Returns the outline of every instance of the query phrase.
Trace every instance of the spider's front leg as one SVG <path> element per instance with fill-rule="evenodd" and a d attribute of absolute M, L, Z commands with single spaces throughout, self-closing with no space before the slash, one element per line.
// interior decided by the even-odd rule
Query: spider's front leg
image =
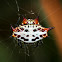
<path fill-rule="evenodd" d="M 34 47 L 37 47 L 43 44 L 43 41 L 41 40 L 36 42 L 36 46 Z"/>
<path fill-rule="evenodd" d="M 42 45 L 43 43 L 42 39 L 41 41 L 40 39 L 38 45 Z"/>
<path fill-rule="evenodd" d="M 22 44 L 21 40 L 18 39 L 18 44 L 22 49 Z"/>

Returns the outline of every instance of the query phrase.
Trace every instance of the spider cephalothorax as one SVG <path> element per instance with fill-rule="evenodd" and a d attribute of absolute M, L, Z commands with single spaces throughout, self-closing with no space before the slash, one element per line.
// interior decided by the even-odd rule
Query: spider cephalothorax
<path fill-rule="evenodd" d="M 39 24 L 38 19 L 39 18 L 33 19 L 29 19 L 23 18 L 22 24 L 15 28 L 14 29 L 11 25 L 12 31 L 13 29 L 12 37 L 18 38 L 17 39 L 18 41 L 26 43 L 34 43 L 40 41 L 38 40 L 42 40 L 42 39 L 47 37 L 48 36 L 47 32 L 55 27 L 45 28 L 43 27 Z"/>

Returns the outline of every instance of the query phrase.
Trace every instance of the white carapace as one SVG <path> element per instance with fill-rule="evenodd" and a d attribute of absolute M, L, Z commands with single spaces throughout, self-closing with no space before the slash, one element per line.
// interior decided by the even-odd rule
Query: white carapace
<path fill-rule="evenodd" d="M 12 37 L 14 37 L 21 41 L 21 42 L 30 43 L 38 42 L 39 40 L 43 40 L 42 39 L 47 37 L 48 36 L 47 32 L 55 27 L 45 28 L 43 27 L 39 24 L 38 19 L 39 18 L 33 19 L 29 19 L 23 18 L 23 20 L 22 24 L 15 28 L 14 29 L 11 25 L 12 31 L 13 29 Z"/>

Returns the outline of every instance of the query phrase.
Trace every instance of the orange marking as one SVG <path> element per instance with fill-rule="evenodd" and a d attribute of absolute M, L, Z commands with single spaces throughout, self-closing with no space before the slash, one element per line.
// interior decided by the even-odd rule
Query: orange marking
<path fill-rule="evenodd" d="M 27 19 L 25 18 L 23 18 L 23 22 L 21 23 L 26 24 L 27 24 Z"/>
<path fill-rule="evenodd" d="M 12 35 L 12 37 L 17 37 L 14 35 Z"/>
<path fill-rule="evenodd" d="M 37 18 L 34 20 L 35 24 L 38 24 L 38 18 Z"/>

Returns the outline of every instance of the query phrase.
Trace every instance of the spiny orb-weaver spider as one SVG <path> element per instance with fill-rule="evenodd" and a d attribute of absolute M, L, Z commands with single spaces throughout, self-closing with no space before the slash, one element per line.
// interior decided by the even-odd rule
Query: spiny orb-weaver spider
<path fill-rule="evenodd" d="M 12 32 L 12 37 L 16 38 L 18 42 L 18 43 L 22 48 L 22 43 L 27 44 L 32 44 L 37 43 L 36 46 L 40 45 L 39 44 L 39 42 L 42 42 L 43 37 L 44 38 L 48 37 L 48 36 L 47 32 L 55 27 L 46 28 L 42 27 L 39 23 L 38 21 L 38 17 L 35 19 L 29 19 L 23 18 L 22 24 L 18 26 L 15 28 L 11 26 L 13 33 Z M 41 41 L 40 41 L 40 40 L 41 40 Z"/>

